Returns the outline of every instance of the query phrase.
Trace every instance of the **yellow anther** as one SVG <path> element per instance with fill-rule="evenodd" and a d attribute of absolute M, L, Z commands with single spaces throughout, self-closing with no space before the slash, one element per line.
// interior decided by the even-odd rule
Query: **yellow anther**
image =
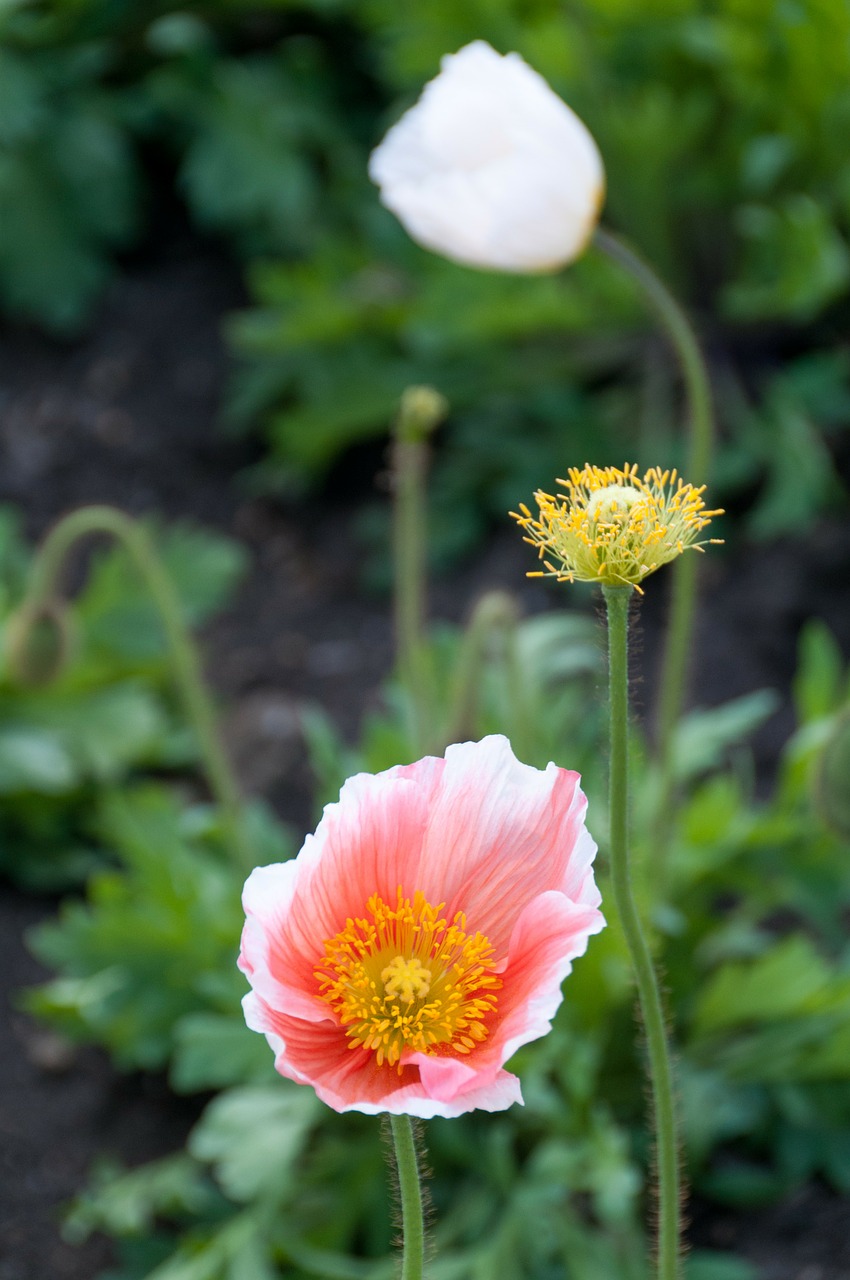
<path fill-rule="evenodd" d="M 378 1067 L 385 1063 L 402 1072 L 404 1052 L 467 1054 L 488 1036 L 488 1022 L 496 1008 L 496 992 L 502 985 L 494 970 L 496 959 L 488 939 L 480 933 L 468 934 L 462 912 L 450 921 L 442 915 L 444 903 L 434 907 L 418 891 L 411 901 L 399 890 L 394 908 L 374 894 L 366 906 L 371 919 L 349 918 L 344 929 L 325 943 L 325 955 L 315 969 L 319 997 L 330 1006 L 349 1039 L 350 1047 L 373 1051 Z"/>

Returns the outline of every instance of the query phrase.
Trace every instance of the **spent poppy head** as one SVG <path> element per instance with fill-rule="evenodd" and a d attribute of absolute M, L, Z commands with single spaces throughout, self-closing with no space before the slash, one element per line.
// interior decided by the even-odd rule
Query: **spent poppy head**
<path fill-rule="evenodd" d="M 500 1110 L 522 1099 L 518 1080 L 503 1065 L 520 1046 L 545 1034 L 561 999 L 560 985 L 592 934 L 604 927 L 591 866 L 596 848 L 584 824 L 585 800 L 576 774 L 550 764 L 544 772 L 517 762 L 505 737 L 449 747 L 444 758 L 428 758 L 378 774 L 350 778 L 294 861 L 256 869 L 246 883 L 243 900 L 247 917 L 239 962 L 253 989 L 243 1000 L 248 1026 L 267 1035 L 281 1075 L 313 1086 L 320 1098 L 336 1110 L 454 1116 L 473 1109 Z"/>

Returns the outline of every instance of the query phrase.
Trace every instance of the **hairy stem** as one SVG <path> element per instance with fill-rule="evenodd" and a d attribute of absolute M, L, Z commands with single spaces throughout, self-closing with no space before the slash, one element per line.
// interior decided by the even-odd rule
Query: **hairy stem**
<path fill-rule="evenodd" d="M 657 1280 L 680 1280 L 680 1177 L 672 1071 L 660 991 L 650 950 L 633 894 L 629 861 L 628 824 L 628 617 L 631 589 L 620 587 L 603 587 L 608 616 L 610 736 L 610 863 L 614 900 L 634 969 L 647 1046 L 653 1103 L 659 1206 L 659 1232 L 657 1262 Z"/>
<path fill-rule="evenodd" d="M 688 401 L 690 441 L 686 464 L 688 480 L 698 486 L 707 480 L 711 463 L 715 431 L 709 377 L 697 337 L 686 313 L 654 271 L 627 243 L 600 227 L 593 238 L 596 246 L 626 271 L 640 287 L 674 347 L 680 367 Z M 667 841 L 673 789 L 673 751 L 675 730 L 683 709 L 692 644 L 697 594 L 697 567 L 694 556 L 679 556 L 672 570 L 670 617 L 661 672 L 656 726 L 660 781 L 658 809 L 658 843 L 662 853 Z"/>
<path fill-rule="evenodd" d="M 235 852 L 241 853 L 239 788 L 219 735 L 215 713 L 202 676 L 200 659 L 191 635 L 183 620 L 179 599 L 172 582 L 144 527 L 126 514 L 109 506 L 88 506 L 73 512 L 58 521 L 49 531 L 37 553 L 32 567 L 25 606 L 36 610 L 53 600 L 66 559 L 78 541 L 93 534 L 109 534 L 126 549 L 143 579 L 158 611 L 167 642 L 175 681 L 186 715 L 196 734 L 210 791 L 220 809 Z"/>
<path fill-rule="evenodd" d="M 422 1192 L 415 1138 L 411 1118 L 406 1115 L 391 1115 L 390 1119 L 397 1165 L 402 1214 L 403 1242 L 403 1258 L 401 1280 L 422 1280 L 424 1268 L 424 1244 L 425 1240 Z"/>

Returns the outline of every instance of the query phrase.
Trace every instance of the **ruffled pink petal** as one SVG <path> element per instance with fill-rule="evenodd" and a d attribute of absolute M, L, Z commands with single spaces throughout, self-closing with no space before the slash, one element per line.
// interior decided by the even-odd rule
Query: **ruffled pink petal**
<path fill-rule="evenodd" d="M 369 1114 L 389 1113 L 414 1115 L 424 1118 L 459 1115 L 472 1109 L 501 1110 L 522 1099 L 518 1080 L 506 1071 L 489 1072 L 482 1080 L 476 1071 L 462 1078 L 463 1091 L 456 1094 L 445 1088 L 433 1096 L 423 1083 L 418 1065 L 404 1065 L 400 1074 L 396 1067 L 377 1066 L 374 1054 L 364 1049 L 351 1049 L 343 1031 L 331 1023 L 311 1024 L 274 1010 L 252 991 L 243 1000 L 246 1022 L 251 1029 L 264 1033 L 276 1056 L 275 1067 L 281 1076 L 313 1087 L 320 1099 L 337 1111 L 357 1110 Z"/>
<path fill-rule="evenodd" d="M 503 987 L 499 992 L 496 1012 L 487 1021 L 489 1038 L 474 1050 L 476 1065 L 482 1070 L 505 1063 L 521 1046 L 547 1034 L 562 999 L 561 985 L 571 970 L 573 960 L 585 952 L 589 937 L 604 928 L 604 918 L 595 907 L 573 902 L 560 893 L 551 891 L 542 895 L 527 907 L 517 923 L 511 938 L 508 961 L 502 976 Z"/>
<path fill-rule="evenodd" d="M 448 916 L 463 910 L 470 930 L 485 933 L 498 955 L 504 955 L 516 921 L 528 903 L 541 893 L 557 888 L 571 897 L 586 893 L 595 846 L 589 836 L 580 841 L 586 801 L 579 787 L 579 775 L 550 764 L 544 772 L 516 761 L 506 738 L 494 735 L 481 741 L 448 747 L 445 759 L 446 766 L 432 805 L 422 857 L 421 889 L 430 902 L 446 902 Z"/>
<path fill-rule="evenodd" d="M 246 920 L 239 963 L 254 988 L 244 1003 L 248 1025 L 267 1034 L 281 1074 L 313 1086 L 324 1101 L 337 1110 L 387 1111 L 417 1115 L 455 1115 L 476 1108 L 496 1110 L 521 1100 L 518 1081 L 501 1067 L 517 1047 L 547 1032 L 561 999 L 560 984 L 592 933 L 603 927 L 591 868 L 595 847 L 583 824 L 585 802 L 576 775 L 551 765 L 543 773 L 517 762 L 505 738 L 494 737 L 449 748 L 444 759 L 429 758 L 373 776 L 351 778 L 295 861 L 255 870 L 244 888 Z M 399 887 L 411 899 L 418 890 L 435 906 L 445 902 L 447 917 L 463 911 L 469 932 L 485 933 L 495 950 L 502 981 L 496 1012 L 485 1019 L 490 1035 L 467 1056 L 406 1053 L 400 1073 L 363 1048 L 352 1048 L 331 1007 L 320 996 L 315 972 L 327 941 L 345 927 L 347 919 L 362 916 L 373 893 L 392 903 Z"/>

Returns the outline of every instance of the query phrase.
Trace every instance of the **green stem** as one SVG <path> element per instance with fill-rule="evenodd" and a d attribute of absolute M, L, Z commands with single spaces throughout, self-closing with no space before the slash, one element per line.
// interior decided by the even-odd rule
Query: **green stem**
<path fill-rule="evenodd" d="M 665 330 L 678 358 L 687 395 L 689 410 L 690 445 L 686 463 L 689 482 L 696 484 L 702 483 L 707 479 L 713 451 L 714 427 L 710 385 L 706 365 L 692 324 L 677 300 L 651 267 L 625 241 L 601 227 L 594 234 L 594 243 L 636 281 Z"/>
<path fill-rule="evenodd" d="M 516 756 L 522 760 L 527 760 L 532 749 L 533 731 L 525 694 L 525 682 L 517 642 L 519 619 L 517 604 L 513 597 L 505 591 L 493 590 L 482 596 L 475 606 L 466 627 L 454 674 L 447 731 L 441 744 L 462 741 L 475 736 L 478 728 L 480 703 L 487 673 L 495 659 L 501 666 L 501 682 L 506 698 L 506 729 Z M 494 644 L 499 646 L 494 656 Z"/>
<path fill-rule="evenodd" d="M 654 1114 L 659 1206 L 658 1280 L 679 1280 L 680 1180 L 672 1073 L 661 996 L 649 947 L 634 898 L 629 865 L 628 836 L 628 616 L 631 588 L 604 587 L 609 631 L 610 772 L 610 863 L 614 901 L 633 965 L 647 1043 Z"/>
<path fill-rule="evenodd" d="M 403 1259 L 401 1280 L 422 1280 L 424 1265 L 424 1223 L 422 1194 L 415 1138 L 411 1118 L 406 1115 L 391 1115 L 390 1119 L 396 1157 L 402 1212 L 403 1242 Z"/>
<path fill-rule="evenodd" d="M 430 741 L 430 706 L 423 648 L 423 635 L 425 611 L 426 543 L 425 487 L 429 450 L 425 442 L 397 439 L 393 451 L 394 500 L 393 519 L 394 617 L 398 668 L 410 694 L 414 715 L 414 736 L 420 750 L 426 749 Z"/>
<path fill-rule="evenodd" d="M 687 479 L 699 486 L 707 480 L 713 452 L 714 426 L 710 384 L 706 366 L 695 332 L 685 312 L 651 267 L 626 242 L 600 227 L 594 235 L 594 243 L 637 282 L 666 332 L 679 361 L 688 401 L 690 442 L 686 463 Z M 694 556 L 680 556 L 672 570 L 671 612 L 661 672 L 657 718 L 657 751 L 660 767 L 659 823 L 668 828 L 667 816 L 672 806 L 674 733 L 683 709 L 695 618 L 697 569 Z"/>
<path fill-rule="evenodd" d="M 176 684 L 188 719 L 195 730 L 211 793 L 219 806 L 235 851 L 240 851 L 240 798 L 238 785 L 220 739 L 214 711 L 202 677 L 200 660 L 189 631 L 184 623 L 179 600 L 171 580 L 144 528 L 137 522 L 120 511 L 108 506 L 88 506 L 73 512 L 58 521 L 48 533 L 38 551 L 31 571 L 25 607 L 36 609 L 53 599 L 66 558 L 78 540 L 97 533 L 109 534 L 124 546 L 145 582 L 158 611 L 168 645 Z"/>

